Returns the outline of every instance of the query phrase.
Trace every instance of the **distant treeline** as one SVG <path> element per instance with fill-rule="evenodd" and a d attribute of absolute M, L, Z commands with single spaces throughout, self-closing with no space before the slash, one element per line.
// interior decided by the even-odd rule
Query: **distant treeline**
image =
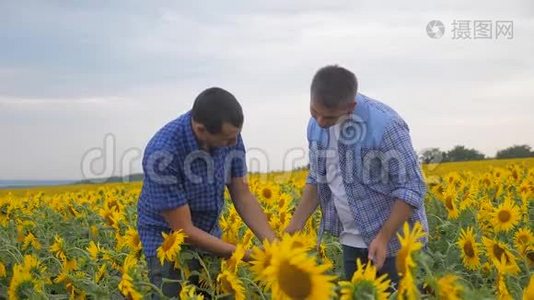
<path fill-rule="evenodd" d="M 486 157 L 484 154 L 477 150 L 468 148 L 462 145 L 458 145 L 448 151 L 443 151 L 438 148 L 431 148 L 422 152 L 421 157 L 423 163 L 431 163 L 448 162 L 493 159 L 502 159 L 519 158 L 534 157 L 534 152 L 529 145 L 515 145 L 498 151 L 495 157 Z"/>
<path fill-rule="evenodd" d="M 144 174 L 140 173 L 138 174 L 133 174 L 126 176 L 122 177 L 118 176 L 115 176 L 103 179 L 89 179 L 80 181 L 75 183 L 76 184 L 80 184 L 101 183 L 106 183 L 125 182 L 129 182 L 142 181 L 144 177 Z"/>

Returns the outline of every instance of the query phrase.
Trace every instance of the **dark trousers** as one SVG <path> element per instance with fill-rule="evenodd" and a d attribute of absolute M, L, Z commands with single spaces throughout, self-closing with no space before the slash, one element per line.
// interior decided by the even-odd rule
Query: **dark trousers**
<path fill-rule="evenodd" d="M 167 262 L 166 260 L 162 266 L 157 256 L 146 257 L 150 282 L 157 287 L 161 289 L 162 293 L 167 297 L 172 297 L 179 298 L 179 294 L 181 290 L 181 284 L 178 282 L 163 282 L 164 278 L 172 280 L 182 280 L 181 271 L 178 269 L 174 268 L 174 263 Z M 195 259 L 188 262 L 189 271 L 201 271 L 202 267 L 199 261 Z M 190 276 L 189 281 L 192 284 L 198 286 L 199 280 L 198 276 Z M 160 297 L 154 293 L 152 299 L 159 299 Z"/>
<path fill-rule="evenodd" d="M 356 262 L 358 258 L 361 260 L 362 264 L 366 264 L 368 261 L 368 248 L 356 248 L 344 245 L 342 245 L 343 254 L 343 258 L 344 268 L 346 280 L 350 281 L 353 275 L 356 270 Z M 395 261 L 396 257 L 387 257 L 382 268 L 376 273 L 380 276 L 386 274 L 395 288 L 398 286 L 399 279 L 400 279 L 396 269 L 396 265 Z M 393 290 L 390 286 L 389 292 L 393 292 Z"/>

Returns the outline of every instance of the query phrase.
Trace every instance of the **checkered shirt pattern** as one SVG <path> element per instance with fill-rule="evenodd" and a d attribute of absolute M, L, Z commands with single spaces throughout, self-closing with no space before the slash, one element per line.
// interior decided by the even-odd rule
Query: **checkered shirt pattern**
<path fill-rule="evenodd" d="M 171 228 L 161 215 L 161 211 L 170 210 L 188 204 L 191 212 L 192 221 L 195 226 L 215 236 L 220 237 L 221 233 L 218 223 L 219 216 L 224 206 L 224 191 L 231 178 L 245 176 L 247 171 L 245 156 L 245 148 L 240 134 L 235 146 L 217 148 L 209 153 L 200 149 L 191 126 L 191 112 L 188 112 L 167 124 L 157 132 L 147 145 L 144 153 L 143 162 L 144 180 L 137 207 L 138 215 L 137 225 L 144 252 L 147 257 L 156 255 L 156 251 L 163 241 L 162 232 L 170 232 Z"/>
<path fill-rule="evenodd" d="M 416 153 L 412 145 L 407 124 L 393 109 L 378 101 L 358 93 L 356 108 L 353 114 L 360 123 L 356 128 L 363 128 L 362 132 L 363 136 L 354 143 L 338 142 L 338 153 L 345 187 L 350 207 L 365 243 L 369 245 L 390 215 L 394 202 L 399 199 L 411 205 L 414 211 L 408 222 L 412 225 L 416 222 L 420 222 L 428 233 L 428 224 L 424 204 L 424 198 L 426 187 Z M 319 127 L 315 120 L 311 119 L 308 133 L 310 156 L 310 169 L 306 183 L 317 185 L 322 215 L 319 236 L 320 241 L 324 230 L 338 237 L 343 228 L 336 211 L 330 188 L 326 179 L 326 158 L 328 149 L 329 131 Z M 387 255 L 394 256 L 400 248 L 399 240 L 395 237 L 389 241 Z M 386 160 L 387 166 L 382 165 L 381 161 L 373 158 L 393 153 L 394 159 Z M 319 134 L 320 138 L 313 138 L 312 130 Z M 354 134 L 342 128 L 341 133 Z M 423 242 L 427 241 L 426 237 Z"/>

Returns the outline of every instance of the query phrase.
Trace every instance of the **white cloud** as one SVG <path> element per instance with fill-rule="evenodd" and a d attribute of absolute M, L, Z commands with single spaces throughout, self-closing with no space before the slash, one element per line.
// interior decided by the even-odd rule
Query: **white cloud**
<path fill-rule="evenodd" d="M 403 115 L 411 127 L 414 144 L 418 149 L 435 146 L 447 149 L 456 144 L 464 144 L 492 155 L 499 149 L 515 143 L 534 143 L 530 128 L 534 127 L 532 102 L 534 95 L 534 39 L 533 3 L 526 1 L 511 1 L 504 5 L 499 1 L 469 3 L 462 1 L 432 2 L 422 1 L 404 2 L 343 1 L 339 2 L 310 1 L 237 2 L 233 4 L 213 2 L 151 3 L 66 4 L 50 5 L 33 4 L 33 8 L 11 3 L 0 4 L 0 37 L 10 42 L 0 50 L 0 133 L 4 147 L 0 159 L 0 179 L 43 178 L 80 178 L 80 161 L 87 149 L 101 146 L 106 133 L 114 133 L 118 152 L 123 153 L 133 148 L 142 149 L 152 134 L 164 124 L 189 109 L 196 95 L 208 86 L 221 86 L 235 94 L 244 107 L 247 119 L 243 133 L 247 147 L 263 149 L 269 156 L 271 169 L 282 169 L 285 152 L 295 147 L 305 148 L 305 127 L 308 116 L 308 88 L 313 73 L 324 64 L 339 63 L 353 70 L 359 78 L 362 92 L 389 104 Z M 427 22 L 433 19 L 443 20 L 448 30 L 452 19 L 514 19 L 514 40 L 459 41 L 451 39 L 449 30 L 441 40 L 428 39 L 425 30 Z"/>

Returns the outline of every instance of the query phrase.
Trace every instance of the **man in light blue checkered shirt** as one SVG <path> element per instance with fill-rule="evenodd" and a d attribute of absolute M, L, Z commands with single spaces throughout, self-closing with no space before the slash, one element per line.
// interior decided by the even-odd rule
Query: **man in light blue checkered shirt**
<path fill-rule="evenodd" d="M 428 227 L 424 204 L 424 197 L 426 189 L 418 159 L 412 145 L 407 124 L 393 109 L 378 101 L 357 93 L 357 79 L 353 73 L 339 66 L 327 66 L 317 72 L 312 80 L 310 106 L 311 116 L 308 127 L 308 138 L 310 154 L 310 170 L 302 198 L 286 231 L 292 233 L 302 229 L 310 215 L 320 206 L 322 211 L 322 217 L 319 237 L 326 231 L 339 237 L 342 245 L 345 275 L 349 281 L 354 273 L 358 257 L 364 264 L 370 260 L 376 265 L 379 274 L 388 274 L 393 283 L 397 285 L 399 278 L 395 265 L 395 258 L 400 246 L 396 234 L 406 220 L 412 227 L 415 222 L 420 222 L 427 233 Z"/>
<path fill-rule="evenodd" d="M 180 285 L 176 283 L 163 283 L 163 278 L 174 280 L 180 279 L 180 271 L 175 269 L 172 263 L 167 262 L 162 266 L 156 255 L 157 249 L 163 241 L 162 233 L 181 229 L 187 235 L 186 242 L 194 248 L 219 256 L 230 257 L 236 246 L 220 240 L 221 232 L 218 224 L 219 216 L 224 206 L 224 191 L 227 186 L 237 212 L 260 240 L 266 239 L 273 240 L 275 236 L 260 205 L 250 191 L 245 177 L 247 172 L 245 157 L 245 148 L 240 133 L 244 119 L 241 106 L 232 94 L 220 88 L 210 88 L 198 95 L 191 110 L 163 127 L 152 138 L 146 147 L 143 159 L 144 181 L 138 204 L 138 230 L 149 269 L 149 276 L 152 283 L 162 289 L 163 293 L 168 297 L 178 296 Z M 244 260 L 250 259 L 248 252 Z"/>

